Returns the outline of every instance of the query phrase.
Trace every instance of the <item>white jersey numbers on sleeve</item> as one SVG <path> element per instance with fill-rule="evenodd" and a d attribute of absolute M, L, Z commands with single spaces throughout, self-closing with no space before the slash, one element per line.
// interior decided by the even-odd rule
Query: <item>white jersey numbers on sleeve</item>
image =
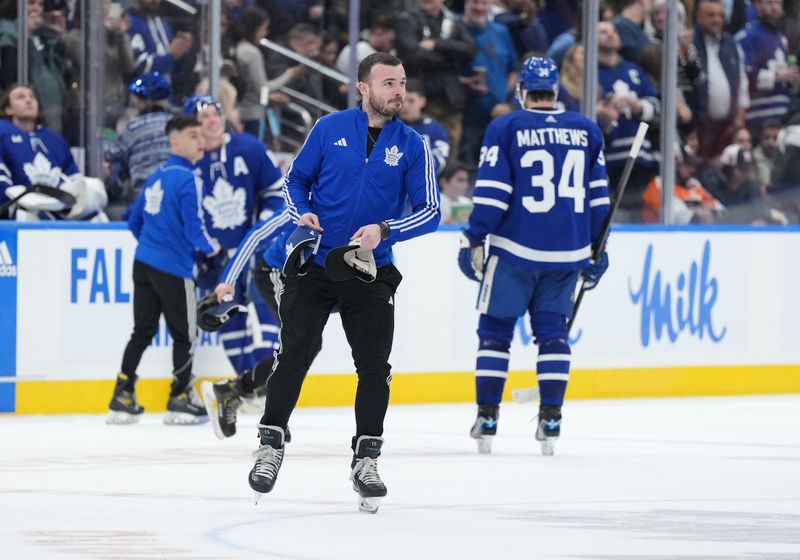
<path fill-rule="evenodd" d="M 485 162 L 491 167 L 493 167 L 497 164 L 499 152 L 499 148 L 496 144 L 488 147 L 484 146 L 481 147 L 479 163 L 479 167 L 482 167 Z"/>
<path fill-rule="evenodd" d="M 549 211 L 556 205 L 556 191 L 559 198 L 570 198 L 574 200 L 574 213 L 580 213 L 584 212 L 585 188 L 585 153 L 581 150 L 568 150 L 565 158 L 563 167 L 559 174 L 558 189 L 554 183 L 555 173 L 554 157 L 547 151 L 540 149 L 526 151 L 521 158 L 520 163 L 521 168 L 533 168 L 537 163 L 541 164 L 541 171 L 532 175 L 531 180 L 532 187 L 542 190 L 542 196 L 538 199 L 533 195 L 522 196 L 523 207 L 531 213 L 544 213 Z"/>

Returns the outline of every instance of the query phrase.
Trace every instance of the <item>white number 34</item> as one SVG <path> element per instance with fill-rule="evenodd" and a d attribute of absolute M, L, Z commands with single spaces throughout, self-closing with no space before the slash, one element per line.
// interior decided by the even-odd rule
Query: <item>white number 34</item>
<path fill-rule="evenodd" d="M 545 150 L 528 150 L 520 159 L 520 167 L 525 168 L 533 167 L 537 162 L 541 164 L 541 173 L 533 175 L 531 179 L 532 187 L 542 189 L 541 199 L 531 195 L 521 197 L 523 207 L 531 213 L 546 213 L 556 205 L 556 194 L 562 198 L 571 198 L 574 202 L 574 213 L 580 213 L 584 212 L 585 189 L 584 185 L 585 155 L 582 150 L 568 150 L 561 171 L 557 188 L 553 181 L 555 177 L 554 160 L 553 156 Z"/>

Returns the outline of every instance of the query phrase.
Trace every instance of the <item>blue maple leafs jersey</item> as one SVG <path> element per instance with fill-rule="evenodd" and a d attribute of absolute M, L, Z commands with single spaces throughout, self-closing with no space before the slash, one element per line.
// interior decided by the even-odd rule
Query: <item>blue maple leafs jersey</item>
<path fill-rule="evenodd" d="M 489 253 L 523 267 L 552 270 L 576 270 L 587 266 L 591 251 L 591 244 L 599 235 L 603 222 L 609 211 L 608 181 L 602 147 L 602 133 L 596 124 L 578 113 L 560 110 L 529 110 L 513 111 L 491 122 L 485 134 L 473 198 L 474 208 L 470 217 L 468 231 L 477 239 L 489 238 Z"/>
<path fill-rule="evenodd" d="M 438 175 L 446 165 L 450 150 L 448 135 L 444 127 L 438 121 L 427 117 L 414 123 L 408 123 L 406 124 L 422 136 L 428 146 L 434 161 L 436 175 Z"/>
<path fill-rule="evenodd" d="M 616 67 L 598 66 L 598 80 L 604 97 L 610 95 L 620 97 L 637 98 L 642 104 L 642 113 L 638 118 L 622 112 L 612 131 L 606 138 L 605 156 L 609 167 L 623 167 L 637 132 L 640 120 L 646 122 L 657 121 L 660 117 L 660 102 L 657 89 L 653 83 L 645 74 L 638 65 L 623 60 Z M 654 151 L 648 134 L 643 142 L 636 161 L 637 166 L 653 167 L 658 165 L 660 160 L 659 154 Z"/>
<path fill-rule="evenodd" d="M 79 171 L 67 143 L 62 137 L 45 127 L 40 126 L 30 133 L 19 128 L 6 119 L 0 119 L 0 203 L 6 200 L 5 189 L 12 185 L 24 185 L 29 186 L 35 184 L 57 187 Z"/>
<path fill-rule="evenodd" d="M 156 71 L 166 74 L 172 73 L 174 67 L 174 60 L 170 51 L 170 47 L 174 36 L 172 29 L 166 21 L 158 16 L 150 16 L 144 17 L 138 14 L 129 14 L 130 25 L 128 33 L 134 57 L 134 69 L 132 74 L 141 75 Z"/>
<path fill-rule="evenodd" d="M 239 244 L 234 256 L 228 262 L 221 276 L 221 282 L 231 285 L 235 285 L 238 278 L 246 270 L 253 254 L 261 254 L 267 264 L 274 268 L 281 268 L 286 258 L 285 242 L 297 226 L 293 222 L 287 206 L 280 211 L 275 213 L 269 219 L 260 221 L 252 227 Z"/>
<path fill-rule="evenodd" d="M 258 218 L 264 218 L 284 205 L 282 190 L 282 174 L 276 163 L 257 139 L 251 135 L 235 133 L 226 135 L 220 148 L 205 153 L 204 157 L 195 165 L 195 172 L 203 181 L 203 192 L 202 207 L 207 230 L 226 249 L 235 248 Z"/>
<path fill-rule="evenodd" d="M 770 119 L 779 119 L 787 112 L 790 101 L 790 90 L 788 84 L 776 80 L 776 70 L 787 68 L 788 42 L 786 36 L 780 31 L 760 21 L 750 21 L 735 37 L 744 54 L 744 63 L 749 85 L 750 104 L 746 111 L 746 126 L 751 129 Z"/>

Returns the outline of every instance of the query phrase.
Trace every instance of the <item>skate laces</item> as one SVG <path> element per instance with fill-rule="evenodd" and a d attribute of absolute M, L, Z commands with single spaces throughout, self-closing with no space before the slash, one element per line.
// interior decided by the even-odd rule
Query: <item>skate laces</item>
<path fill-rule="evenodd" d="M 353 480 L 357 477 L 363 484 L 383 484 L 377 470 L 377 460 L 370 457 L 358 458 L 352 470 L 350 479 Z"/>
<path fill-rule="evenodd" d="M 283 449 L 276 449 L 268 445 L 264 445 L 251 453 L 256 462 L 254 468 L 254 474 L 260 476 L 272 479 L 276 478 L 279 467 L 282 459 Z"/>

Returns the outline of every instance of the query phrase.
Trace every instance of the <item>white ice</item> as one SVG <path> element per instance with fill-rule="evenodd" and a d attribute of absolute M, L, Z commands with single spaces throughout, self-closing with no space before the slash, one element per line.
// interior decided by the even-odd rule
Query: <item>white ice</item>
<path fill-rule="evenodd" d="M 353 417 L 351 408 L 296 410 L 290 424 L 293 436 L 275 489 L 255 506 L 247 483 L 258 415 L 240 415 L 239 434 L 227 441 L 216 440 L 209 426 L 163 426 L 161 414 L 147 414 L 138 426 L 106 426 L 103 416 L 1 417 L 0 424 L 0 553 L 2 559 L 295 559 L 548 559 L 800 559 L 800 396 L 567 402 L 555 457 L 542 457 L 533 438 L 533 405 L 503 405 L 492 455 L 479 455 L 467 434 L 475 413 L 473 405 L 389 406 L 380 471 L 390 491 L 376 516 L 357 512 L 357 499 L 348 481 Z"/>

